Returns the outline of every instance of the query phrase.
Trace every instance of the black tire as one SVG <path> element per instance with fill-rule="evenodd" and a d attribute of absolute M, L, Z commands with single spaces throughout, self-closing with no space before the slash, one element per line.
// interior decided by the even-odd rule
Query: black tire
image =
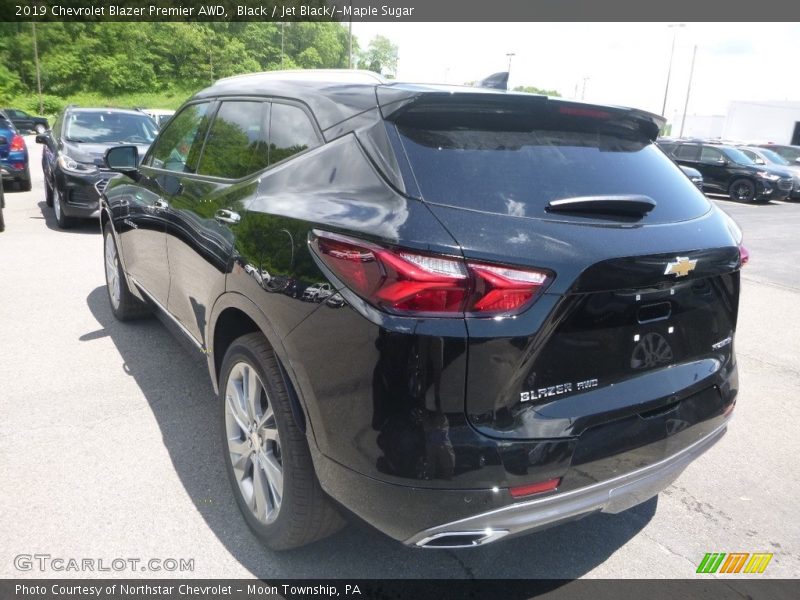
<path fill-rule="evenodd" d="M 23 179 L 19 181 L 18 186 L 19 191 L 31 191 L 32 187 L 30 172 L 29 168 L 26 168 L 25 173 Z"/>
<path fill-rule="evenodd" d="M 53 206 L 57 224 L 60 229 L 69 229 L 74 224 L 74 220 L 72 218 L 65 215 L 63 209 L 63 201 L 60 193 L 57 187 L 54 187 L 52 191 L 53 195 Z"/>
<path fill-rule="evenodd" d="M 738 179 L 732 183 L 729 189 L 730 198 L 735 201 L 748 203 L 753 202 L 755 198 L 756 188 L 755 184 L 751 181 L 747 179 Z"/>
<path fill-rule="evenodd" d="M 265 337 L 259 333 L 251 333 L 236 339 L 227 350 L 222 364 L 219 389 L 220 427 L 225 466 L 235 499 L 249 527 L 266 546 L 273 550 L 285 550 L 306 545 L 329 536 L 341 528 L 344 522 L 322 489 L 317 479 L 307 441 L 303 432 L 299 429 L 293 416 L 289 397 L 276 356 Z M 276 514 L 269 523 L 258 518 L 249 506 L 235 475 L 226 419 L 227 387 L 234 368 L 244 364 L 255 371 L 263 385 L 264 394 L 260 394 L 260 405 L 270 406 L 274 415 L 274 423 L 278 433 L 280 466 L 283 474 L 282 494 Z M 253 471 L 253 462 L 241 461 L 245 466 L 242 472 Z M 270 441 L 265 439 L 261 444 L 265 445 Z"/>
<path fill-rule="evenodd" d="M 115 239 L 112 233 L 110 224 L 106 223 L 103 229 L 104 255 L 104 262 L 106 277 L 106 287 L 111 309 L 115 317 L 121 321 L 127 321 L 143 317 L 150 312 L 149 306 L 133 295 L 128 287 L 118 256 L 118 250 Z M 112 291 L 115 283 L 109 279 L 109 267 L 108 244 L 113 245 L 114 256 L 112 269 L 116 271 L 118 286 L 118 298 L 116 302 Z"/>
<path fill-rule="evenodd" d="M 45 196 L 45 202 L 48 207 L 53 207 L 53 190 L 46 179 L 44 180 Z"/>

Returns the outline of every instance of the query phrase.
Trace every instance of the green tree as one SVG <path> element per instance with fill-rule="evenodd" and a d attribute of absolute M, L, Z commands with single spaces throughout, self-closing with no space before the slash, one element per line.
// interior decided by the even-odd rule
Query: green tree
<path fill-rule="evenodd" d="M 561 97 L 561 95 L 558 91 L 554 90 L 548 90 L 534 86 L 518 86 L 514 88 L 513 87 L 513 91 L 533 94 L 550 96 L 557 97 Z"/>
<path fill-rule="evenodd" d="M 360 67 L 394 78 L 397 70 L 398 56 L 398 46 L 385 36 L 378 35 L 370 41 L 366 50 L 361 54 L 360 61 Z"/>

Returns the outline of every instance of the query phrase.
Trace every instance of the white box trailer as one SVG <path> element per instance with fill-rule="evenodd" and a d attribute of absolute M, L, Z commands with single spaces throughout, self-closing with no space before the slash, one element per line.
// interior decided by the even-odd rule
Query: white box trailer
<path fill-rule="evenodd" d="M 800 145 L 800 101 L 735 101 L 730 104 L 722 136 L 724 139 L 755 143 L 768 143 Z"/>

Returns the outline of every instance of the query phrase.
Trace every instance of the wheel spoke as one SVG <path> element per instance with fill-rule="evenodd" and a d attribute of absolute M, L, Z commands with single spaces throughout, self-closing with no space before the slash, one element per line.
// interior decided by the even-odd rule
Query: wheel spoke
<path fill-rule="evenodd" d="M 266 519 L 270 511 L 271 507 L 268 498 L 269 494 L 267 488 L 268 484 L 267 477 L 261 467 L 255 462 L 253 472 L 253 482 L 255 502 L 255 511 L 256 516 L 262 519 Z"/>
<path fill-rule="evenodd" d="M 278 431 L 276 427 L 265 426 L 260 429 L 260 434 L 263 439 L 276 442 L 280 442 Z"/>
<path fill-rule="evenodd" d="M 248 462 L 252 455 L 249 453 L 249 447 L 247 452 L 240 454 L 232 450 L 231 449 L 232 454 L 239 454 L 235 459 L 232 455 L 231 460 L 235 475 L 237 480 L 241 482 L 243 480 Z"/>
<path fill-rule="evenodd" d="M 275 429 L 274 420 L 274 413 L 271 404 L 268 403 L 264 411 L 264 412 L 258 420 L 257 424 L 260 429 Z M 277 439 L 275 438 L 269 438 L 272 439 Z"/>
<path fill-rule="evenodd" d="M 243 408 L 241 398 L 241 391 L 235 381 L 230 381 L 226 393 L 226 401 L 228 405 L 228 411 L 242 431 L 247 434 L 249 430 L 248 423 L 248 418 Z"/>
<path fill-rule="evenodd" d="M 251 422 L 255 423 L 259 422 L 261 387 L 259 380 L 254 369 L 248 366 L 244 373 L 243 381 L 246 403 Z"/>
<path fill-rule="evenodd" d="M 242 440 L 238 437 L 233 439 L 229 439 L 228 442 L 229 448 L 231 453 L 234 454 L 247 457 L 252 451 L 252 450 L 247 440 Z"/>
<path fill-rule="evenodd" d="M 273 453 L 268 454 L 261 452 L 259 455 L 259 461 L 267 476 L 271 489 L 276 500 L 276 504 L 279 504 L 282 497 L 283 489 L 283 473 L 282 468 L 278 463 Z"/>

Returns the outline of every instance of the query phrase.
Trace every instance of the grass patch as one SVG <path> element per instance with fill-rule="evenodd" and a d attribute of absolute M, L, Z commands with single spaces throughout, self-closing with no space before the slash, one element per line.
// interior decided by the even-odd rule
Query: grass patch
<path fill-rule="evenodd" d="M 49 95 L 43 96 L 44 114 L 52 123 L 56 115 L 62 111 L 68 104 L 74 104 L 85 107 L 136 108 L 146 108 L 176 109 L 198 90 L 193 89 L 187 90 L 172 89 L 159 92 L 133 93 L 111 97 L 89 92 L 78 93 L 65 98 Z M 4 105 L 10 108 L 20 109 L 33 114 L 39 115 L 39 100 L 36 94 L 25 94 L 10 98 Z"/>

